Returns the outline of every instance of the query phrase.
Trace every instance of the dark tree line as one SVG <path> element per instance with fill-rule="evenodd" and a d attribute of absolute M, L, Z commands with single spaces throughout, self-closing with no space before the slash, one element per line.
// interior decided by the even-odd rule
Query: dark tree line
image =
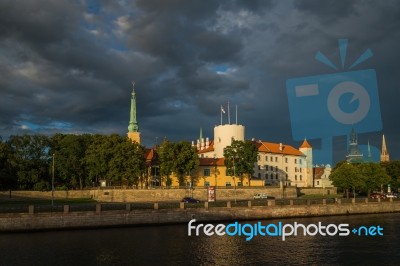
<path fill-rule="evenodd" d="M 12 136 L 6 141 L 0 140 L 0 190 L 12 189 L 35 190 L 51 190 L 53 170 L 53 158 L 54 160 L 54 179 L 55 189 L 82 189 L 86 187 L 98 186 L 100 181 L 105 180 L 110 186 L 143 187 L 151 186 L 151 169 L 152 165 L 146 164 L 146 151 L 144 147 L 138 144 L 116 134 L 108 135 L 98 135 L 85 134 L 81 135 L 63 134 L 55 134 L 54 136 L 32 135 Z M 183 142 L 172 143 L 166 140 L 157 150 L 157 162 L 150 162 L 155 163 L 161 177 L 161 185 L 171 185 L 172 175 L 177 177 L 180 185 L 185 185 L 189 176 L 193 184 L 199 162 L 196 148 L 191 146 L 189 142 Z"/>
<path fill-rule="evenodd" d="M 145 148 L 135 142 L 131 142 L 128 138 L 115 135 L 75 135 L 57 134 L 51 137 L 40 135 L 11 136 L 7 141 L 0 140 L 0 189 L 51 190 L 53 159 L 54 155 L 55 183 L 56 189 L 81 189 L 88 186 L 97 185 L 100 179 L 106 180 L 108 184 L 124 185 L 128 186 L 137 185 L 144 181 L 145 167 Z"/>
<path fill-rule="evenodd" d="M 383 188 L 387 188 L 390 184 L 392 190 L 398 190 L 400 186 L 400 161 L 396 161 L 376 163 L 369 162 L 365 163 L 350 164 L 344 161 L 337 164 L 331 173 L 330 178 L 335 186 L 348 190 L 365 192 L 369 195 L 371 191 L 379 191 Z"/>

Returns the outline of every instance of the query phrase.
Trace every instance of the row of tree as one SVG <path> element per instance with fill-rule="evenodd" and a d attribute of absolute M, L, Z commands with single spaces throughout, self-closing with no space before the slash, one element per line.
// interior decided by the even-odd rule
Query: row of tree
<path fill-rule="evenodd" d="M 400 161 L 391 161 L 393 162 L 371 163 L 373 162 L 365 163 L 361 163 L 353 164 L 345 162 L 338 163 L 331 173 L 330 178 L 334 186 L 341 188 L 347 191 L 352 190 L 354 195 L 356 191 L 359 191 L 367 193 L 368 197 L 372 191 L 380 191 L 388 186 L 395 190 L 400 187 Z"/>
<path fill-rule="evenodd" d="M 145 148 L 118 135 L 73 135 L 57 134 L 51 137 L 40 135 L 11 136 L 7 141 L 0 141 L 0 189 L 8 189 L 47 190 L 51 189 L 51 182 L 54 166 L 55 187 L 69 189 L 78 189 L 95 184 L 101 179 L 107 180 L 110 184 L 114 182 L 121 184 L 132 185 L 139 184 L 145 172 Z"/>

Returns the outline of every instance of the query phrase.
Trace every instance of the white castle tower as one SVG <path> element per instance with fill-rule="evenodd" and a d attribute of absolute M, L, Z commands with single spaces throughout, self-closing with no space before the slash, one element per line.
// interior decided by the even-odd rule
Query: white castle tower
<path fill-rule="evenodd" d="M 219 125 L 214 127 L 214 152 L 216 157 L 219 158 L 223 158 L 224 156 L 223 157 L 224 148 L 231 145 L 233 139 L 234 140 L 245 141 L 245 127 L 242 125 L 235 124 L 229 125 L 231 124 L 226 124 L 224 125 Z"/>

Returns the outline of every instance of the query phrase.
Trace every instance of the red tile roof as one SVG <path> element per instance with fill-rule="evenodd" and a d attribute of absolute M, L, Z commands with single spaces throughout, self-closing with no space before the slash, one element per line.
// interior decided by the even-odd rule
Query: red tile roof
<path fill-rule="evenodd" d="M 151 149 L 146 149 L 145 155 L 146 161 L 150 161 L 153 160 L 154 156 L 155 158 L 156 153 L 156 149 L 154 148 L 149 148 Z"/>
<path fill-rule="evenodd" d="M 216 158 L 218 159 L 210 158 L 199 158 L 200 164 L 200 166 L 224 166 L 224 158 Z"/>
<path fill-rule="evenodd" d="M 295 148 L 291 146 L 286 144 L 282 144 L 282 147 L 280 143 L 274 143 L 259 141 L 255 142 L 259 152 L 273 153 L 278 154 L 290 155 L 301 156 L 305 156 L 302 152 Z"/>
<path fill-rule="evenodd" d="M 325 168 L 323 167 L 316 167 L 312 170 L 314 170 L 314 179 L 321 179 L 322 175 L 324 174 Z"/>
<path fill-rule="evenodd" d="M 312 146 L 310 145 L 306 139 L 305 139 L 300 147 L 301 148 L 312 148 Z"/>

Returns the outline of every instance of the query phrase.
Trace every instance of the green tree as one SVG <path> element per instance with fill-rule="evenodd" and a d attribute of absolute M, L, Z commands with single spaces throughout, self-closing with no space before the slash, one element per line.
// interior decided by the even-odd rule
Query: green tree
<path fill-rule="evenodd" d="M 258 150 L 254 142 L 250 141 L 243 141 L 233 140 L 230 146 L 228 146 L 224 149 L 225 167 L 226 165 L 228 175 L 238 176 L 243 183 L 243 177 L 247 175 L 249 187 L 250 185 L 251 177 L 254 173 L 254 166 L 257 161 Z"/>
<path fill-rule="evenodd" d="M 176 143 L 171 143 L 166 139 L 161 145 L 158 151 L 159 158 L 160 162 L 160 172 L 161 176 L 166 178 L 166 184 L 168 187 L 170 181 L 170 177 L 173 172 L 177 175 L 178 181 L 180 186 L 184 185 L 186 181 L 186 174 L 190 175 L 191 182 L 194 182 L 193 176 L 195 171 L 199 164 L 199 159 L 197 153 L 197 149 L 190 144 L 189 142 L 183 141 Z"/>
<path fill-rule="evenodd" d="M 165 180 L 166 187 L 171 185 L 171 179 L 170 177 L 173 171 L 173 167 L 174 153 L 173 144 L 167 140 L 164 140 L 162 144 L 160 146 L 158 150 L 158 153 L 160 165 L 160 168 L 161 186 Z"/>
<path fill-rule="evenodd" d="M 0 139 L 0 190 L 3 189 L 12 189 L 16 187 L 17 185 L 17 180 L 13 177 L 15 176 L 14 169 L 11 164 L 10 161 L 12 157 L 12 152 L 9 146 Z"/>
<path fill-rule="evenodd" d="M 174 143 L 173 148 L 174 152 L 173 171 L 177 174 L 179 185 L 181 186 L 185 185 L 186 179 L 186 175 L 189 175 L 191 184 L 194 185 L 195 181 L 193 176 L 199 164 L 199 160 L 196 148 L 192 146 L 189 142 L 182 141 L 177 143 Z"/>
<path fill-rule="evenodd" d="M 364 177 L 364 183 L 361 189 L 366 192 L 368 193 L 368 198 L 370 195 L 371 190 L 379 189 L 383 185 L 387 185 L 390 181 L 390 177 L 386 172 L 384 168 L 378 163 L 363 163 L 365 164 L 361 164 L 357 165 L 361 173 Z"/>
<path fill-rule="evenodd" d="M 145 148 L 137 143 L 132 141 L 126 137 L 120 139 L 118 144 L 114 146 L 114 150 L 113 154 L 109 163 L 110 175 L 111 179 L 120 181 L 124 185 L 133 185 L 137 187 L 139 186 L 139 183 L 143 188 L 143 177 L 145 173 Z"/>
<path fill-rule="evenodd" d="M 118 143 L 120 136 L 114 134 L 109 136 L 103 135 L 94 135 L 92 141 L 85 152 L 85 156 L 84 160 L 86 165 L 89 177 L 91 181 L 97 183 L 101 180 L 105 180 L 109 183 L 113 183 L 116 181 L 118 181 L 115 174 L 110 173 L 109 163 L 113 156 L 114 148 Z"/>
<path fill-rule="evenodd" d="M 48 136 L 36 135 L 25 135 L 21 136 L 11 136 L 7 142 L 7 143 L 11 149 L 12 157 L 10 160 L 11 165 L 15 170 L 18 181 L 18 187 L 21 189 L 50 190 L 50 172 L 51 174 L 50 166 L 51 156 L 49 156 L 48 152 L 50 148 L 50 142 Z"/>
<path fill-rule="evenodd" d="M 104 179 L 109 183 L 120 185 L 133 185 L 137 186 L 141 181 L 144 174 L 145 166 L 145 148 L 134 142 L 132 142 L 126 137 L 122 137 L 116 134 L 113 134 L 108 136 L 98 135 L 93 136 L 93 140 L 88 147 L 85 154 L 85 162 L 89 176 L 93 182 L 97 182 L 102 179 Z"/>
<path fill-rule="evenodd" d="M 52 148 L 50 153 L 55 155 L 55 172 L 56 184 L 60 186 L 65 186 L 69 188 L 75 188 L 79 187 L 81 189 L 89 184 L 88 176 L 85 164 L 85 153 L 92 140 L 92 136 L 87 134 L 81 135 L 74 135 L 70 134 L 66 135 L 62 134 L 57 134 L 52 137 Z"/>
<path fill-rule="evenodd" d="M 352 189 L 353 191 L 354 197 L 355 195 L 355 190 L 363 187 L 365 183 L 365 178 L 364 176 L 358 168 L 358 167 L 352 164 L 348 163 L 343 163 L 338 167 L 334 169 L 330 175 L 330 179 L 332 180 L 333 185 L 347 190 Z"/>
<path fill-rule="evenodd" d="M 381 162 L 381 166 L 385 169 L 387 173 L 390 177 L 391 178 L 390 183 L 391 187 L 396 190 L 398 190 L 400 187 L 400 160 L 395 160 L 397 161 Z"/>

